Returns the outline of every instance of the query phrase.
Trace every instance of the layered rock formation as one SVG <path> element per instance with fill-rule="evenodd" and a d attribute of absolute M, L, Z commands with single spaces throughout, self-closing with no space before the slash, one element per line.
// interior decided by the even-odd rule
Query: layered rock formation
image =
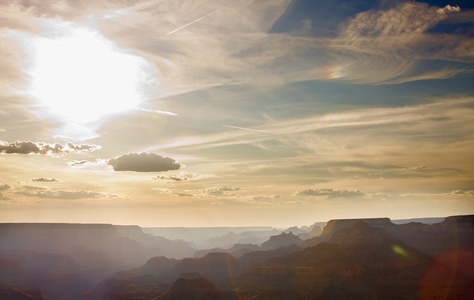
<path fill-rule="evenodd" d="M 385 229 L 389 234 L 410 246 L 425 253 L 432 255 L 438 255 L 445 252 L 461 249 L 474 248 L 474 215 L 468 216 L 455 216 L 447 217 L 443 222 L 431 224 L 425 224 L 412 222 L 398 225 L 394 224 L 387 218 L 361 219 L 354 219 L 332 220 L 328 222 L 321 235 L 305 241 L 303 246 L 307 247 L 314 246 L 330 239 L 334 232 L 344 228 L 352 227 L 358 222 L 364 222 L 373 227 Z"/>

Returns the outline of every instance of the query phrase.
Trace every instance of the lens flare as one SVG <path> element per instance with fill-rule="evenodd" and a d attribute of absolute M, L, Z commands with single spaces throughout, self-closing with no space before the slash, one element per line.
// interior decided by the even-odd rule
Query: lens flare
<path fill-rule="evenodd" d="M 392 247 L 392 251 L 395 253 L 403 256 L 407 256 L 408 254 L 401 246 L 397 245 L 393 245 Z"/>

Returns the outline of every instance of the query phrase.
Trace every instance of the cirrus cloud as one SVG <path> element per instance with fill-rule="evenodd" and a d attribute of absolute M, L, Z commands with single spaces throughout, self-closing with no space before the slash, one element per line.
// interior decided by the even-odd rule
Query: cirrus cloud
<path fill-rule="evenodd" d="M 147 153 L 143 152 L 141 153 L 131 153 L 122 155 L 113 159 L 109 160 L 108 164 L 112 166 L 115 171 L 124 171 L 147 172 L 162 172 L 172 170 L 176 170 L 180 169 L 182 165 L 173 159 L 169 157 L 163 157 L 159 155 L 152 153 Z"/>
<path fill-rule="evenodd" d="M 311 196 L 320 197 L 322 196 L 330 198 L 350 198 L 361 197 L 366 195 L 358 190 L 337 190 L 324 188 L 322 189 L 315 190 L 311 189 L 307 189 L 302 191 L 298 191 L 297 194 L 299 196 Z"/>
<path fill-rule="evenodd" d="M 472 62 L 472 54 L 468 49 L 472 48 L 472 40 L 459 36 L 449 36 L 430 33 L 428 30 L 448 18 L 457 19 L 452 16 L 461 10 L 458 6 L 448 6 L 441 8 L 424 3 L 410 2 L 403 2 L 387 10 L 371 10 L 362 12 L 347 21 L 341 29 L 340 35 L 334 42 L 334 49 L 338 49 L 342 56 L 338 57 L 341 64 L 339 73 L 343 74 L 345 80 L 362 83 L 383 83 L 387 84 L 435 78 L 448 78 L 463 72 L 469 71 L 467 66 Z M 467 64 L 457 67 L 447 67 L 446 62 L 456 60 Z M 427 60 L 434 60 L 440 64 L 423 64 Z"/>
<path fill-rule="evenodd" d="M 234 192 L 241 192 L 245 190 L 245 188 L 233 187 L 224 186 L 222 187 L 215 187 L 203 189 L 195 189 L 191 190 L 181 189 L 153 188 L 153 190 L 158 191 L 163 194 L 174 195 L 181 197 L 195 197 L 199 198 L 220 197 L 238 197 Z"/>
<path fill-rule="evenodd" d="M 115 200 L 119 198 L 117 195 L 100 192 L 89 191 L 79 190 L 53 190 L 46 187 L 38 186 L 25 185 L 18 188 L 14 195 L 21 196 L 38 198 L 45 199 L 71 200 L 90 199 L 94 199 Z"/>

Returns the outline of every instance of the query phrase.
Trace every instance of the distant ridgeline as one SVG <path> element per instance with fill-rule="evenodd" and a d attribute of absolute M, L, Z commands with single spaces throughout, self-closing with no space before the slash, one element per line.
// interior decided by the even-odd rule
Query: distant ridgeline
<path fill-rule="evenodd" d="M 405 220 L 395 223 L 386 218 L 329 220 L 322 230 L 317 223 L 305 228 L 291 227 L 284 231 L 269 227 L 204 229 L 201 233 L 196 227 L 191 230 L 173 228 L 179 237 L 188 237 L 187 241 L 152 235 L 150 228 L 146 232 L 137 226 L 119 226 L 107 224 L 18 224 L 8 223 L 0 224 L 0 299 L 65 299 L 69 300 L 122 299 L 220 299 L 224 300 L 267 299 L 472 299 L 474 294 L 474 215 L 449 217 L 429 224 Z M 202 245 L 212 245 L 212 249 L 203 249 Z M 155 229 L 170 234 L 163 229 Z"/>

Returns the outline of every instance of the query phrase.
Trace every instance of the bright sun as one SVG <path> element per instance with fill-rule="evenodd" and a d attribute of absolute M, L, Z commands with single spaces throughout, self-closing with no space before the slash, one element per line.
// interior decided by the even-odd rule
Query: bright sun
<path fill-rule="evenodd" d="M 118 112 L 136 107 L 142 100 L 140 89 L 144 84 L 151 68 L 149 63 L 140 57 L 122 52 L 110 41 L 98 32 L 89 28 L 68 28 L 63 32 L 52 37 L 38 39 L 34 46 L 35 50 L 35 57 L 31 72 L 32 84 L 31 95 L 42 105 L 69 121 L 78 124 L 84 124 L 101 119 L 105 115 Z"/>

